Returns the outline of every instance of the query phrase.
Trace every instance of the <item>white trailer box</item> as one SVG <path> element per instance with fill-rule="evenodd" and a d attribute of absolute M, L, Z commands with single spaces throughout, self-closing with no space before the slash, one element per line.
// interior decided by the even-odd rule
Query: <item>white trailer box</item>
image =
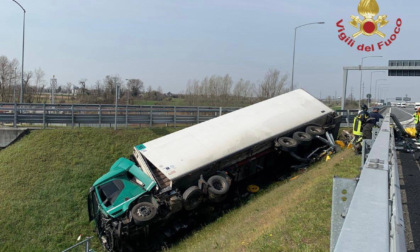
<path fill-rule="evenodd" d="M 269 99 L 224 115 L 142 144 L 135 147 L 134 151 L 139 157 L 139 153 L 173 183 L 187 175 L 194 173 L 198 170 L 221 159 L 262 142 L 287 134 L 306 124 L 322 119 L 328 114 L 334 111 L 302 89 L 294 91 Z"/>

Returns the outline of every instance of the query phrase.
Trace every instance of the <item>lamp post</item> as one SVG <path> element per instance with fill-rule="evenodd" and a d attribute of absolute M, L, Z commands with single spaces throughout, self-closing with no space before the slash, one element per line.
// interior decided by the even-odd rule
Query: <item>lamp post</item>
<path fill-rule="evenodd" d="M 385 89 L 384 86 L 389 86 L 389 84 L 379 84 L 378 87 L 378 98 L 380 102 L 381 98 L 381 94 L 383 95 L 383 93 L 381 93 L 382 92 L 380 91 Z"/>
<path fill-rule="evenodd" d="M 117 130 L 117 120 L 118 104 L 118 99 L 119 91 L 120 87 L 115 78 L 116 91 L 115 89 L 115 122 L 114 129 Z"/>
<path fill-rule="evenodd" d="M 23 18 L 23 35 L 22 52 L 22 64 L 21 81 L 21 86 L 20 99 L 20 103 L 24 102 L 23 101 L 23 84 L 24 66 L 24 53 L 25 35 L 25 17 L 26 11 L 22 6 L 22 5 L 15 0 L 11 0 L 13 1 L 17 4 L 18 4 L 21 9 L 22 9 L 24 13 Z"/>
<path fill-rule="evenodd" d="M 129 104 L 129 91 L 128 82 L 127 84 L 127 92 L 126 90 L 127 94 L 127 107 Z M 125 80 L 129 82 L 130 80 L 131 79 L 127 79 Z"/>
<path fill-rule="evenodd" d="M 372 98 L 372 77 L 374 73 L 385 73 L 385 71 L 374 71 L 370 72 L 370 77 L 369 92 L 369 93 Z M 370 107 L 370 100 L 372 99 L 369 99 L 369 102 L 368 107 Z"/>
<path fill-rule="evenodd" d="M 371 90 L 372 92 L 371 88 L 372 84 L 372 79 L 373 73 L 385 73 L 385 71 L 373 71 L 371 72 L 371 76 L 370 83 L 369 92 L 372 98 L 372 94 Z M 368 102 L 368 107 L 370 107 L 370 101 L 371 99 L 368 100 L 369 104 Z"/>
<path fill-rule="evenodd" d="M 304 26 L 315 24 L 323 24 L 326 22 L 312 22 L 314 23 L 309 23 L 305 24 L 295 27 L 294 39 L 293 56 L 292 72 L 291 89 L 292 91 L 294 88 L 294 69 L 295 57 L 295 53 L 296 37 L 297 29 Z"/>
<path fill-rule="evenodd" d="M 375 86 L 375 100 L 377 101 L 378 100 L 377 93 L 377 87 L 378 81 L 386 81 L 386 79 L 378 79 L 377 81 L 376 79 Z"/>
<path fill-rule="evenodd" d="M 14 72 L 15 78 L 14 76 L 13 91 L 13 103 L 16 104 L 16 87 L 17 73 L 16 68 L 15 66 Z"/>
<path fill-rule="evenodd" d="M 51 104 L 55 104 L 55 90 L 57 86 L 57 78 L 56 80 L 55 75 L 52 76 L 54 77 L 50 80 L 51 94 Z"/>
<path fill-rule="evenodd" d="M 363 61 L 365 58 L 378 57 L 383 57 L 381 56 L 365 56 L 367 57 L 362 57 L 361 62 L 360 69 L 361 73 L 360 78 L 360 86 L 359 88 L 360 92 L 359 96 L 360 94 L 359 98 L 360 96 L 359 101 L 359 107 L 361 106 L 362 94 L 362 76 L 363 70 L 361 68 L 363 65 Z"/>

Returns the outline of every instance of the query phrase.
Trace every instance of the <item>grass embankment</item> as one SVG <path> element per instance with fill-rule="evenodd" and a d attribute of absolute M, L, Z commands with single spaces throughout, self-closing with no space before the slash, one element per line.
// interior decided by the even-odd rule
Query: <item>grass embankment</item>
<path fill-rule="evenodd" d="M 84 237 L 93 235 L 93 225 L 89 225 L 87 213 L 87 194 L 88 190 L 95 180 L 108 171 L 111 165 L 120 157 L 128 157 L 132 152 L 133 146 L 150 140 L 174 131 L 174 128 L 151 129 L 121 130 L 85 128 L 81 129 L 59 129 L 34 131 L 16 143 L 6 149 L 0 151 L 0 251 L 60 251 L 76 243 L 77 238 L 81 233 Z M 94 241 L 96 248 L 100 250 L 96 236 Z"/>
<path fill-rule="evenodd" d="M 352 151 L 346 150 L 335 155 L 327 162 L 322 161 L 311 168 L 305 173 L 298 175 L 287 181 L 277 183 L 260 193 L 241 208 L 235 209 L 173 247 L 167 251 L 283 251 L 329 251 L 330 224 L 332 192 L 332 179 L 334 175 L 352 178 L 359 174 L 360 156 L 355 156 Z"/>
<path fill-rule="evenodd" d="M 79 235 L 94 236 L 93 225 L 88 224 L 86 197 L 88 189 L 96 179 L 109 170 L 110 165 L 121 156 L 128 157 L 132 151 L 132 146 L 174 131 L 174 128 L 122 130 L 83 128 L 81 129 L 61 129 L 33 131 L 18 142 L 0 152 L 0 221 L 1 225 L 0 238 L 0 251 L 59 251 L 73 245 Z M 175 246 L 170 251 L 292 251 L 296 250 L 317 251 L 328 251 L 329 241 L 332 176 L 336 175 L 344 177 L 354 177 L 359 172 L 360 157 L 355 157 L 350 150 L 335 155 L 328 163 L 322 162 L 292 180 L 275 184 L 259 193 L 244 206 L 232 211 Z M 93 241 L 95 250 L 101 250 L 96 236 Z"/>

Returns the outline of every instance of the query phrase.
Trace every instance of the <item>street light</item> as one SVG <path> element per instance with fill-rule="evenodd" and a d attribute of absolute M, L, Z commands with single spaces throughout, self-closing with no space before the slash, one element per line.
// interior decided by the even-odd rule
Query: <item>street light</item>
<path fill-rule="evenodd" d="M 127 107 L 129 104 L 129 91 L 128 82 L 127 85 Z M 129 82 L 131 79 L 124 79 Z"/>
<path fill-rule="evenodd" d="M 373 73 L 385 73 L 385 71 L 372 71 L 371 74 L 370 84 L 369 91 L 370 96 L 372 97 L 371 87 L 372 83 L 372 79 Z M 368 107 L 370 107 L 370 101 L 371 99 L 372 98 L 368 99 Z"/>
<path fill-rule="evenodd" d="M 386 79 L 378 79 L 377 81 L 376 79 L 375 86 L 375 100 L 377 101 L 378 100 L 377 93 L 377 87 L 378 81 L 386 81 Z"/>
<path fill-rule="evenodd" d="M 359 107 L 361 106 L 362 94 L 362 76 L 363 70 L 361 68 L 363 65 L 363 61 L 365 58 L 376 57 L 383 57 L 381 56 L 365 56 L 367 57 L 362 57 L 361 62 L 360 69 L 361 73 L 360 78 L 360 86 L 359 88 L 360 92 L 359 96 L 360 94 L 359 98 L 360 96 L 359 101 Z"/>
<path fill-rule="evenodd" d="M 387 86 L 389 86 L 389 84 L 379 84 L 378 87 L 378 95 L 379 101 L 381 100 L 381 96 L 383 96 L 385 92 L 385 91 L 388 87 L 384 87 Z M 384 91 L 382 94 L 381 90 L 382 90 Z"/>
<path fill-rule="evenodd" d="M 118 99 L 119 91 L 120 87 L 116 80 L 116 78 L 114 79 L 115 81 L 115 86 L 116 84 L 115 89 L 116 87 L 115 92 L 115 122 L 114 129 L 117 130 L 117 121 L 118 105 Z"/>
<path fill-rule="evenodd" d="M 24 13 L 23 18 L 23 36 L 22 53 L 22 64 L 21 81 L 21 86 L 20 99 L 20 103 L 24 102 L 23 101 L 23 84 L 24 66 L 24 52 L 25 34 L 25 17 L 26 11 L 22 6 L 22 5 L 15 0 L 11 0 L 13 1 L 20 6 Z"/>
<path fill-rule="evenodd" d="M 312 22 L 314 23 L 309 23 L 305 24 L 295 27 L 294 39 L 293 56 L 292 74 L 291 89 L 292 91 L 294 87 L 293 88 L 294 82 L 294 70 L 295 54 L 296 37 L 296 35 L 297 29 L 304 26 L 315 24 L 323 24 L 326 22 Z"/>
<path fill-rule="evenodd" d="M 18 68 L 15 67 L 14 71 L 15 79 L 14 77 L 13 92 L 13 103 L 16 104 L 16 87 L 17 73 L 16 69 Z"/>

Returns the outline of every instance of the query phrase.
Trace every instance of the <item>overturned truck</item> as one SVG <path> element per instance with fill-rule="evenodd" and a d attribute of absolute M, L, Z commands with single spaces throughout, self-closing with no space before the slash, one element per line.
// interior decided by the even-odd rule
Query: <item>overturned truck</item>
<path fill-rule="evenodd" d="M 258 103 L 136 146 L 130 159 L 121 158 L 112 165 L 110 171 L 97 180 L 90 189 L 88 199 L 89 219 L 95 221 L 97 233 L 102 244 L 107 251 L 117 251 L 129 240 L 146 240 L 151 228 L 163 225 L 178 215 L 186 215 L 194 211 L 202 204 L 215 204 L 225 201 L 234 185 L 272 166 L 274 160 L 276 169 L 282 169 L 282 159 L 293 160 L 287 165 L 297 167 L 305 166 L 329 152 L 334 152 L 337 147 L 334 142 L 338 132 L 341 119 L 335 112 L 318 100 L 302 90 L 296 90 Z"/>

